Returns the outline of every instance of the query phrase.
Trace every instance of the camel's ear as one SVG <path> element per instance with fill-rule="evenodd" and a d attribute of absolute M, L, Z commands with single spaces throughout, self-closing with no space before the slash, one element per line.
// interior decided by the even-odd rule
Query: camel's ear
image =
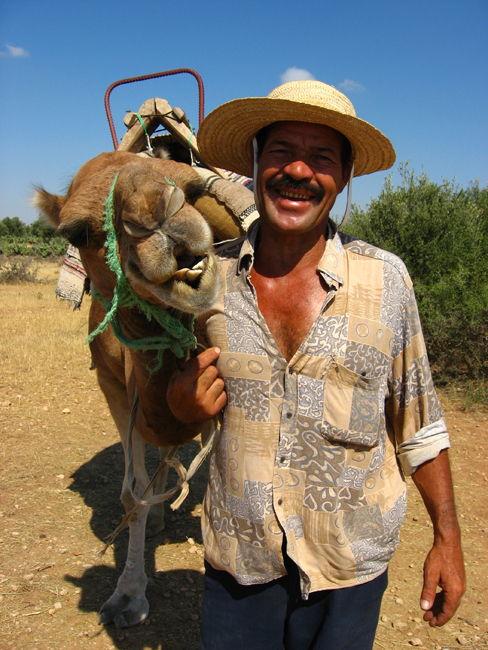
<path fill-rule="evenodd" d="M 77 206 L 67 201 L 67 197 L 49 194 L 47 191 L 40 187 L 37 188 L 33 198 L 33 203 L 41 212 L 48 223 L 57 229 L 59 233 L 65 237 L 73 246 L 80 248 L 91 246 L 103 245 L 104 237 L 100 230 L 97 218 L 85 212 L 81 213 L 77 210 Z"/>
<path fill-rule="evenodd" d="M 50 194 L 41 187 L 35 187 L 35 192 L 32 201 L 33 205 L 38 208 L 44 217 L 47 223 L 55 228 L 58 228 L 60 224 L 60 213 L 65 201 L 65 197 Z"/>

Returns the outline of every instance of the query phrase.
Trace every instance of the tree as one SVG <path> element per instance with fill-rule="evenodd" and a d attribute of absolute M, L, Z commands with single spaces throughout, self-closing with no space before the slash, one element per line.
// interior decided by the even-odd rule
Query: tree
<path fill-rule="evenodd" d="M 480 189 L 478 182 L 473 182 L 468 189 L 459 189 L 453 181 L 445 181 L 439 185 L 432 182 L 424 172 L 417 178 L 407 164 L 400 163 L 399 169 L 402 180 L 398 187 L 393 187 L 391 176 L 386 179 L 383 189 L 378 198 L 373 200 L 366 210 L 353 206 L 350 223 L 345 230 L 354 236 L 399 255 L 406 264 L 414 284 L 428 351 L 435 371 L 453 376 L 482 377 L 488 373 L 488 188 Z"/>
<path fill-rule="evenodd" d="M 18 237 L 22 237 L 25 233 L 27 228 L 23 222 L 17 217 L 6 217 L 0 221 L 0 236 L 10 238 Z"/>

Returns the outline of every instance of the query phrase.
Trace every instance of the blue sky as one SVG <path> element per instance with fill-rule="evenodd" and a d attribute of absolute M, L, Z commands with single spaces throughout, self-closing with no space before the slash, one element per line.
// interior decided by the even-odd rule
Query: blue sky
<path fill-rule="evenodd" d="M 312 2 L 301 4 L 287 0 L 186 1 L 182 3 L 147 0 L 143 3 L 105 0 L 72 3 L 65 0 L 0 0 L 0 218 L 17 216 L 28 224 L 38 216 L 29 203 L 32 184 L 42 184 L 48 191 L 63 193 L 78 168 L 89 159 L 113 148 L 103 104 L 104 91 L 114 80 L 181 67 L 193 68 L 202 76 L 205 87 L 205 114 L 218 105 L 238 97 L 267 95 L 292 67 L 345 91 L 353 103 L 358 116 L 372 123 L 390 138 L 397 152 L 397 161 L 409 161 L 417 174 L 423 170 L 436 182 L 451 178 L 464 187 L 477 178 L 484 187 L 488 181 L 488 4 L 486 0 L 393 2 L 389 1 Z M 111 101 L 118 137 L 126 131 L 122 121 L 126 110 L 136 111 L 147 98 L 159 96 L 184 109 L 195 127 L 198 123 L 197 83 L 188 75 L 115 88 Z M 381 191 L 386 171 L 354 180 L 353 201 L 364 206 Z M 400 182 L 396 163 L 393 179 Z M 333 211 L 343 210 L 343 201 Z"/>

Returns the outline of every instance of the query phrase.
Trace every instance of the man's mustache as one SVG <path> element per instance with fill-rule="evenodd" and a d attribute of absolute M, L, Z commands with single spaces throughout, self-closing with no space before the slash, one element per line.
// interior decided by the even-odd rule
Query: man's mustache
<path fill-rule="evenodd" d="M 267 181 L 265 187 L 269 190 L 280 188 L 282 189 L 286 188 L 290 190 L 304 190 L 311 193 L 319 202 L 323 199 L 325 192 L 320 186 L 311 183 L 305 179 L 298 181 L 286 174 L 285 174 L 278 178 L 273 178 Z"/>

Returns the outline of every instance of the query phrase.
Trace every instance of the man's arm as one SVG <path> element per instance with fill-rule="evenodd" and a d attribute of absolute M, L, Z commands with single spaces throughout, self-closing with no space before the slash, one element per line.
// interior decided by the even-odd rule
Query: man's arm
<path fill-rule="evenodd" d="M 424 582 L 419 606 L 425 611 L 423 618 L 432 626 L 442 626 L 453 616 L 466 589 L 466 583 L 459 527 L 455 510 L 452 481 L 447 450 L 442 450 L 437 457 L 420 465 L 411 476 L 420 493 L 431 518 L 434 529 L 434 543 L 424 563 Z M 441 591 L 436 595 L 436 587 L 441 586 Z"/>

